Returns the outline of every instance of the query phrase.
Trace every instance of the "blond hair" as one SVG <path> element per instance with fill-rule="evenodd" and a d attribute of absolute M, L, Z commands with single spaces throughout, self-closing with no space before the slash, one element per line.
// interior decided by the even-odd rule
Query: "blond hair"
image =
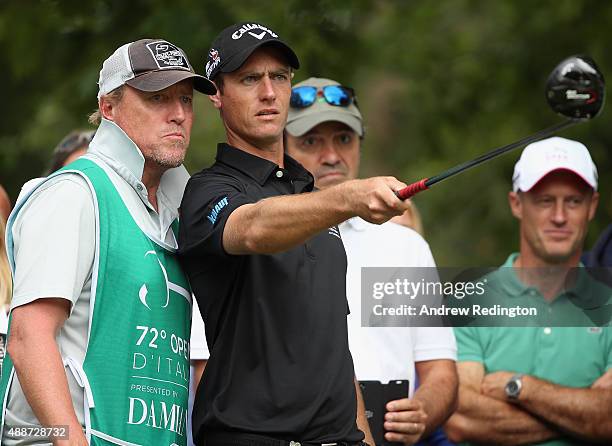
<path fill-rule="evenodd" d="M 11 301 L 12 291 L 12 280 L 10 268 L 5 245 L 5 232 L 6 228 L 4 219 L 0 214 L 0 310 L 3 310 L 5 306 L 9 305 Z"/>
<path fill-rule="evenodd" d="M 118 104 L 121 100 L 123 96 L 124 92 L 124 85 L 121 85 L 107 94 L 101 97 L 114 105 Z M 90 124 L 98 126 L 101 123 L 102 115 L 99 107 L 87 117 Z"/>

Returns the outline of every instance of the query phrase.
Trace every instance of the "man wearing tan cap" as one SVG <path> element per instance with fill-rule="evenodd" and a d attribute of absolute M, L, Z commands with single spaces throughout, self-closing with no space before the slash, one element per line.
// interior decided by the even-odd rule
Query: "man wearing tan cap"
<path fill-rule="evenodd" d="M 376 225 L 371 224 L 358 217 L 353 217 L 338 225 L 347 254 L 347 296 L 351 310 L 348 320 L 350 349 L 354 360 L 356 377 L 361 381 L 380 381 L 382 386 L 369 387 L 364 383 L 364 395 L 367 407 L 368 400 L 382 400 L 382 396 L 372 393 L 384 393 L 399 380 L 407 381 L 403 394 L 397 394 L 393 401 L 385 401 L 385 410 L 380 419 L 370 419 L 370 426 L 378 445 L 390 441 L 412 444 L 432 433 L 452 412 L 456 398 L 457 380 L 455 368 L 456 350 L 454 337 L 451 328 L 407 327 L 382 327 L 370 328 L 361 326 L 361 286 L 362 268 L 370 266 L 385 267 L 436 267 L 428 243 L 417 232 L 392 222 Z M 293 86 L 287 126 L 287 152 L 314 175 L 316 187 L 323 189 L 357 178 L 364 132 L 362 118 L 353 90 L 333 80 L 322 78 L 309 78 Z M 421 384 L 415 393 L 415 380 L 417 373 Z"/>
<path fill-rule="evenodd" d="M 513 178 L 513 189 L 509 194 L 510 211 L 520 224 L 520 251 L 510 255 L 503 266 L 487 276 L 487 286 L 506 301 L 519 305 L 525 301 L 538 310 L 538 318 L 547 324 L 520 327 L 492 326 L 455 328 L 458 347 L 458 370 L 460 378 L 459 408 L 447 423 L 447 432 L 453 441 L 471 444 L 532 444 L 556 446 L 578 444 L 610 444 L 612 437 L 610 410 L 612 406 L 612 333 L 609 327 L 609 314 L 600 326 L 591 326 L 592 318 L 578 326 L 585 313 L 584 309 L 596 308 L 595 316 L 605 317 L 604 310 L 610 306 L 611 289 L 591 279 L 579 262 L 589 222 L 593 219 L 598 203 L 597 170 L 586 147 L 578 142 L 554 136 L 527 146 L 515 166 Z M 562 320 L 571 320 L 576 325 L 558 326 Z M 594 299 L 602 297 L 603 306 Z"/>
<path fill-rule="evenodd" d="M 121 46 L 103 63 L 99 79 L 98 107 L 91 120 L 100 123 L 86 155 L 55 174 L 23 190 L 8 225 L 8 250 L 13 273 L 14 287 L 8 345 L 9 356 L 5 359 L 0 392 L 7 405 L 2 412 L 2 445 L 72 445 L 103 444 L 134 445 L 186 445 L 186 421 L 189 371 L 189 326 L 192 294 L 176 259 L 176 227 L 179 205 L 188 175 L 182 164 L 189 143 L 193 113 L 192 109 L 193 89 L 212 95 L 217 89 L 206 79 L 194 73 L 183 50 L 163 39 L 144 39 Z"/>

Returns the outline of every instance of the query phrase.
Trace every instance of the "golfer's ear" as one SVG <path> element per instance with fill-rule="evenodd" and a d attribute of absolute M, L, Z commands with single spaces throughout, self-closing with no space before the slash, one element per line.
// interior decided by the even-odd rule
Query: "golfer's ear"
<path fill-rule="evenodd" d="M 99 109 L 102 117 L 110 121 L 114 121 L 114 116 L 115 112 L 114 103 L 110 101 L 103 96 L 99 100 Z"/>
<path fill-rule="evenodd" d="M 221 109 L 221 100 L 220 96 L 221 96 L 219 85 L 217 85 L 217 83 L 213 81 L 217 89 L 216 93 L 214 95 L 210 95 L 208 96 L 213 105 L 216 109 Z"/>
<path fill-rule="evenodd" d="M 514 217 L 520 220 L 522 219 L 522 204 L 521 197 L 519 192 L 510 191 L 508 195 L 509 206 Z"/>
<path fill-rule="evenodd" d="M 213 105 L 216 109 L 221 109 L 221 103 L 218 91 L 217 93 L 213 95 L 209 95 L 209 98 Z"/>
<path fill-rule="evenodd" d="M 593 192 L 589 206 L 589 210 L 588 221 L 590 222 L 594 218 L 599 202 L 600 195 L 597 191 Z"/>

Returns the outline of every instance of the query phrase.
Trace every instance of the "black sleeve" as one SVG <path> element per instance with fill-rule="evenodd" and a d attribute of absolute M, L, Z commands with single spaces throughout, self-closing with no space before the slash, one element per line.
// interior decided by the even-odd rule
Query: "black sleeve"
<path fill-rule="evenodd" d="M 240 206 L 253 202 L 246 195 L 241 184 L 233 178 L 226 176 L 214 174 L 198 174 L 190 179 L 186 187 L 180 210 L 179 245 L 179 255 L 198 255 L 206 254 L 220 256 L 228 256 L 223 247 L 223 231 L 229 215 Z"/>

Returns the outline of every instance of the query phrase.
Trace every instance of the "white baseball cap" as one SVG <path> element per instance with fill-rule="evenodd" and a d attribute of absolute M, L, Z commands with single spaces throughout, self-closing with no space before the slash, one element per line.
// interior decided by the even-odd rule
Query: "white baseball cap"
<path fill-rule="evenodd" d="M 552 137 L 528 145 L 523 151 L 520 158 L 515 165 L 513 177 L 513 190 L 526 192 L 535 186 L 540 180 L 553 171 L 565 170 L 575 174 L 595 190 L 597 190 L 597 169 L 586 146 L 579 142 L 559 137 Z"/>

